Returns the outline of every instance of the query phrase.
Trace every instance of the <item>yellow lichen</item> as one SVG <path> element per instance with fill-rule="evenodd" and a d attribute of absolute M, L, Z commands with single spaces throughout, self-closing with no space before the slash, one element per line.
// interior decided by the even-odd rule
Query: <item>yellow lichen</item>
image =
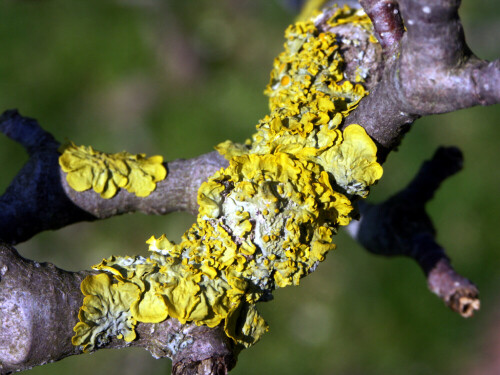
<path fill-rule="evenodd" d="M 332 239 L 339 227 L 349 224 L 352 218 L 354 200 L 367 196 L 369 188 L 382 176 L 382 168 L 376 161 L 376 146 L 360 125 L 351 125 L 342 129 L 343 121 L 367 93 L 361 84 L 349 82 L 343 71 L 344 63 L 335 34 L 318 31 L 312 22 L 299 22 L 287 28 L 285 50 L 275 61 L 270 82 L 265 92 L 270 98 L 271 113 L 258 123 L 256 134 L 244 146 L 227 141 L 217 146 L 217 150 L 229 160 L 229 166 L 215 173 L 198 191 L 199 212 L 196 223 L 185 233 L 177 245 L 163 236 L 147 240 L 152 255 L 148 258 L 114 257 L 104 260 L 94 268 L 113 276 L 111 286 L 128 292 L 127 306 L 120 306 L 133 322 L 155 323 L 171 317 L 183 323 L 191 322 L 212 327 L 223 324 L 226 334 L 238 344 L 246 347 L 255 343 L 268 328 L 254 306 L 259 300 L 268 300 L 275 288 L 299 284 L 301 278 L 314 271 L 329 251 L 336 249 Z M 351 22 L 365 29 L 370 27 L 368 17 L 358 12 L 343 7 L 331 17 L 331 24 Z M 92 275 L 94 289 L 91 294 L 98 295 L 109 288 L 109 278 Z M 76 327 L 75 343 L 82 345 L 97 345 L 89 334 L 83 337 Z M 91 307 L 85 299 L 82 311 Z M 96 322 L 103 318 L 95 315 Z"/>
<path fill-rule="evenodd" d="M 325 170 L 331 173 L 336 183 L 346 192 L 351 195 L 355 194 L 364 197 L 368 194 L 368 188 L 382 177 L 383 170 L 380 164 L 377 163 L 376 153 L 377 149 L 375 144 L 361 126 L 353 124 L 345 128 L 342 134 L 343 138 L 342 142 L 335 146 L 318 155 L 317 160 L 319 163 L 326 166 Z"/>
<path fill-rule="evenodd" d="M 354 24 L 365 29 L 370 33 L 369 38 L 371 41 L 373 36 L 373 30 L 371 21 L 362 8 L 357 9 L 349 7 L 347 4 L 342 7 L 338 7 L 335 11 L 330 17 L 328 21 L 329 26 L 333 27 L 344 24 Z"/>
<path fill-rule="evenodd" d="M 107 154 L 95 150 L 90 146 L 76 146 L 72 141 L 60 148 L 62 153 L 58 160 L 63 171 L 67 173 L 66 179 L 71 187 L 79 192 L 92 188 L 103 198 L 107 199 L 114 197 L 120 187 L 140 197 L 148 196 L 156 187 L 156 183 L 164 179 L 167 173 L 161 156 L 153 156 L 146 159 L 145 154 L 134 155 L 124 151 L 116 154 Z"/>
<path fill-rule="evenodd" d="M 74 326 L 75 335 L 72 339 L 73 345 L 82 345 L 85 351 L 89 351 L 96 347 L 106 344 L 112 336 L 118 336 L 129 342 L 134 340 L 136 336 L 134 328 L 137 322 L 132 316 L 130 309 L 130 304 L 139 298 L 139 289 L 133 284 L 120 281 L 112 284 L 112 278 L 107 274 L 104 273 L 93 276 L 89 276 L 85 278 L 81 285 L 81 290 L 85 297 L 78 316 L 80 321 Z"/>
<path fill-rule="evenodd" d="M 319 9 L 321 9 L 327 1 L 328 0 L 307 0 L 302 7 L 300 14 L 297 17 L 296 21 L 307 21 L 309 20 L 320 13 Z"/>

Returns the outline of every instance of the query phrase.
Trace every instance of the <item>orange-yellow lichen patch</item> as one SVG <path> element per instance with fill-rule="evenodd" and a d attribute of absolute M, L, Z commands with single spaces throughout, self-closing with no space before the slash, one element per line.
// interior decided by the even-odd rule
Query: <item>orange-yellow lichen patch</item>
<path fill-rule="evenodd" d="M 317 159 L 333 177 L 336 183 L 349 195 L 358 195 L 364 198 L 368 193 L 369 187 L 377 182 L 382 176 L 383 170 L 376 157 L 377 149 L 375 144 L 361 126 L 354 124 L 345 128 L 342 134 L 343 138 L 342 142 L 320 154 Z"/>
<path fill-rule="evenodd" d="M 342 7 L 338 7 L 335 11 L 330 17 L 328 21 L 329 26 L 333 27 L 344 24 L 354 24 L 362 27 L 372 33 L 373 31 L 373 27 L 371 21 L 362 8 L 357 9 L 349 7 L 347 4 Z"/>
<path fill-rule="evenodd" d="M 125 295 L 121 297 L 122 304 L 117 308 L 127 312 L 127 316 L 134 322 L 155 323 L 170 317 L 177 319 L 182 323 L 193 322 L 199 325 L 217 326 L 233 312 L 249 302 L 255 303 L 258 295 L 251 297 L 250 288 L 245 280 L 231 271 L 222 273 L 217 277 L 220 268 L 226 270 L 234 263 L 233 269 L 237 269 L 244 259 L 235 248 L 226 255 L 227 247 L 221 244 L 218 261 L 214 260 L 218 251 L 212 251 L 212 257 L 203 256 L 210 250 L 197 241 L 203 247 L 195 253 L 190 239 L 186 238 L 178 246 L 162 237 L 157 239 L 153 237 L 148 240 L 153 255 L 149 258 L 135 257 L 112 257 L 101 262 L 93 268 L 113 274 L 113 284 L 107 273 L 89 277 L 85 289 L 85 294 L 102 295 L 102 291 L 119 286 Z M 229 337 L 239 337 L 240 333 L 229 329 L 243 328 L 234 322 L 225 330 Z M 215 239 L 224 237 L 224 229 L 220 228 L 209 235 L 215 246 Z M 261 336 L 253 336 L 239 342 L 245 346 L 253 344 Z M 81 345 L 93 345 L 88 341 L 93 337 L 86 335 L 75 342 Z M 92 309 L 91 301 L 86 299 L 82 311 Z M 191 252 L 189 261 L 181 255 L 186 251 Z M 104 320 L 106 316 L 97 316 L 101 310 L 97 309 L 95 319 Z M 81 330 L 79 326 L 75 330 L 78 336 Z M 257 332 L 263 332 L 264 326 Z M 181 248 L 180 253 L 175 247 Z M 259 321 L 265 324 L 261 317 Z M 108 298 L 106 293 L 103 298 Z M 213 228 L 207 228 L 210 232 Z"/>
<path fill-rule="evenodd" d="M 334 247 L 333 238 L 340 226 L 348 225 L 352 218 L 354 201 L 368 194 L 369 188 L 382 176 L 382 168 L 376 161 L 376 146 L 360 125 L 351 125 L 342 130 L 343 121 L 367 93 L 362 85 L 350 82 L 344 74 L 339 45 L 334 34 L 321 32 L 310 22 L 300 22 L 287 28 L 285 50 L 276 60 L 266 92 L 269 96 L 271 113 L 258 123 L 256 133 L 246 145 L 240 145 L 227 141 L 217 146 L 217 150 L 229 160 L 229 166 L 217 172 L 201 186 L 198 192 L 199 213 L 196 222 L 183 236 L 177 245 L 163 236 L 147 240 L 152 254 L 149 258 L 111 257 L 93 268 L 112 275 L 113 281 L 103 277 L 98 278 L 107 287 L 95 285 L 96 295 L 115 285 L 128 289 L 134 298 L 127 298 L 128 305 L 121 307 L 133 321 L 154 323 L 169 317 L 177 319 L 182 323 L 191 322 L 211 326 L 223 325 L 227 335 L 238 344 L 246 347 L 256 343 L 268 328 L 254 305 L 261 300 L 267 300 L 275 288 L 299 284 L 301 278 L 314 271 Z M 367 17 L 344 8 L 334 15 L 331 22 L 352 22 L 367 25 Z M 82 345 L 95 345 L 90 334 L 74 340 Z"/>
<path fill-rule="evenodd" d="M 166 178 L 167 172 L 161 156 L 153 156 L 146 159 L 145 154 L 134 155 L 124 151 L 116 154 L 107 154 L 95 150 L 90 146 L 76 146 L 72 141 L 60 148 L 62 153 L 58 160 L 63 171 L 67 173 L 66 179 L 72 188 L 80 192 L 92 188 L 104 199 L 112 198 L 121 187 L 140 197 L 148 196 L 156 187 L 156 183 Z"/>

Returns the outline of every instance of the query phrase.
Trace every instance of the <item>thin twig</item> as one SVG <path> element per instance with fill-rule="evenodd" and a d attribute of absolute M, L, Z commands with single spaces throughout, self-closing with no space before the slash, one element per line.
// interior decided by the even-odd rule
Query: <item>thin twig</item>
<path fill-rule="evenodd" d="M 444 249 L 435 241 L 435 230 L 431 220 L 425 210 L 426 203 L 433 197 L 435 192 L 443 181 L 460 170 L 463 162 L 461 153 L 456 147 L 441 147 L 436 152 L 432 159 L 424 163 L 416 176 L 407 187 L 386 201 L 376 205 L 360 202 L 361 220 L 349 228 L 351 233 L 369 252 L 380 255 L 391 256 L 403 255 L 415 259 L 422 269 L 427 278 L 430 290 L 437 295 L 453 310 L 465 317 L 472 316 L 475 310 L 479 309 L 478 291 L 475 285 L 455 271 L 452 267 Z"/>

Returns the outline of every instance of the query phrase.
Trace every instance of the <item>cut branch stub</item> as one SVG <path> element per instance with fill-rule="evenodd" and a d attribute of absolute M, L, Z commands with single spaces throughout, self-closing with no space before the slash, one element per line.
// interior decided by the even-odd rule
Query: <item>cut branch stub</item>
<path fill-rule="evenodd" d="M 383 203 L 375 205 L 360 202 L 361 221 L 348 228 L 352 235 L 369 251 L 375 254 L 390 256 L 403 255 L 408 256 L 416 260 L 421 267 L 427 277 L 430 290 L 437 295 L 453 310 L 465 317 L 472 316 L 475 310 L 479 309 L 478 291 L 475 285 L 465 278 L 454 271 L 444 249 L 435 241 L 435 231 L 431 220 L 425 210 L 425 204 L 433 197 L 436 190 L 445 179 L 460 170 L 463 162 L 461 153 L 457 148 L 451 147 L 445 148 L 441 147 L 435 154 L 431 160 L 425 162 L 416 176 L 407 187 Z"/>
<path fill-rule="evenodd" d="M 444 301 L 452 310 L 457 312 L 464 317 L 471 317 L 480 307 L 479 292 L 477 288 L 474 284 L 457 273 L 450 264 L 449 260 L 443 258 L 432 268 L 428 274 L 428 285 L 430 290 L 444 300 Z"/>
<path fill-rule="evenodd" d="M 200 361 L 193 362 L 191 361 L 181 361 L 173 364 L 172 373 L 174 375 L 226 375 L 234 366 L 236 364 L 234 356 L 221 356 L 219 357 L 208 358 Z"/>

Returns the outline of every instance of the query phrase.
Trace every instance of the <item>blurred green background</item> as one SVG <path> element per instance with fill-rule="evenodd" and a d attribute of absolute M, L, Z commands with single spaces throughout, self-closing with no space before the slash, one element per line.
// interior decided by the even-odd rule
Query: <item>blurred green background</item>
<path fill-rule="evenodd" d="M 158 0 L 16 1 L 0 1 L 0 111 L 17 107 L 24 116 L 34 117 L 59 140 L 70 139 L 111 153 L 123 150 L 164 155 L 167 160 L 192 157 L 212 150 L 214 145 L 227 139 L 241 141 L 252 134 L 256 122 L 267 113 L 267 99 L 261 94 L 268 80 L 272 61 L 282 48 L 284 29 L 295 17 L 279 0 L 162 1 Z M 258 345 L 242 353 L 233 374 L 335 374 L 340 375 L 443 374 L 499 374 L 500 340 L 500 255 L 499 246 L 500 201 L 497 196 L 500 186 L 500 106 L 473 109 L 419 120 L 400 148 L 385 164 L 385 177 L 373 191 L 371 201 L 383 200 L 404 186 L 439 145 L 457 145 L 465 152 L 465 170 L 445 183 L 429 207 L 439 232 L 439 241 L 447 248 L 457 269 L 480 285 L 483 309 L 475 317 L 466 321 L 447 309 L 441 301 L 428 292 L 422 272 L 409 259 L 385 259 L 367 254 L 343 232 L 338 237 L 338 248 L 313 275 L 305 279 L 299 287 L 278 290 L 274 301 L 259 306 L 271 329 Z M 55 232 L 46 232 L 17 247 L 23 256 L 40 261 L 49 261 L 68 270 L 85 269 L 111 255 L 147 254 L 146 238 L 164 233 L 176 241 L 195 219 L 187 214 L 176 213 L 163 217 L 128 215 L 99 222 L 77 224 Z M 145 350 L 129 349 L 117 351 L 105 350 L 33 369 L 31 374 L 169 374 L 170 361 L 154 359 Z M 461 12 L 470 46 L 480 57 L 492 59 L 500 56 L 500 4 L 495 0 L 464 1 Z M 28 157 L 20 146 L 4 137 L 0 138 L 0 191 L 4 190 Z"/>

